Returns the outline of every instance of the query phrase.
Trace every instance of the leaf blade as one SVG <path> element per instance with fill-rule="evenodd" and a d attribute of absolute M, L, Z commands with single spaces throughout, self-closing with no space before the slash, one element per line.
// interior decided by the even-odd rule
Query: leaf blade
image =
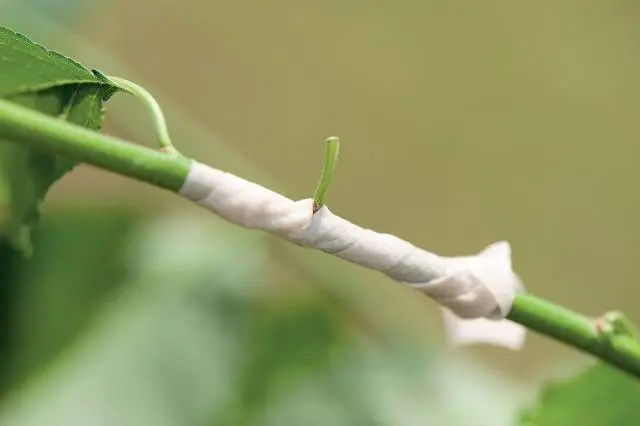
<path fill-rule="evenodd" d="M 0 25 L 0 69 L 2 69 L 2 78 L 0 78 L 0 97 L 5 98 L 23 93 L 37 92 L 59 86 L 77 83 L 86 84 L 92 84 L 100 82 L 94 74 L 75 60 L 50 50 L 30 40 L 25 36 Z"/>
<path fill-rule="evenodd" d="M 616 426 L 635 425 L 640 417 L 640 407 L 637 403 L 640 399 L 640 382 L 629 376 L 603 363 L 598 363 L 583 372 L 566 381 L 554 383 L 547 386 L 540 392 L 539 401 L 536 406 L 521 413 L 519 426 L 560 426 L 576 424 L 587 426 L 618 425 Z"/>
<path fill-rule="evenodd" d="M 74 60 L 32 42 L 25 36 L 0 26 L 0 97 L 59 119 L 95 130 L 101 130 L 104 118 L 104 103 L 117 89 L 106 80 L 95 74 Z M 9 216 L 2 225 L 2 231 L 16 248 L 28 257 L 32 253 L 31 236 L 32 230 L 39 220 L 41 206 L 48 191 L 55 182 L 74 168 L 77 163 L 70 159 L 39 152 L 6 141 L 0 143 L 0 172 L 9 193 L 7 197 Z"/>

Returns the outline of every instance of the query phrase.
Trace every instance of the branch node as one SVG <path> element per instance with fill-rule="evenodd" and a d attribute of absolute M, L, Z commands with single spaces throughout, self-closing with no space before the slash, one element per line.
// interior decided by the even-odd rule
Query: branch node
<path fill-rule="evenodd" d="M 626 315 L 619 311 L 610 311 L 595 319 L 594 324 L 596 332 L 607 344 L 614 344 L 618 337 L 632 338 L 637 341 L 640 335 L 640 334 L 634 324 L 630 321 Z"/>

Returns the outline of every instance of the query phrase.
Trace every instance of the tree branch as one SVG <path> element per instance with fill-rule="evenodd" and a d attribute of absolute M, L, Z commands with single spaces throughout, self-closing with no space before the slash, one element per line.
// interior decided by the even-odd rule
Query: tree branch
<path fill-rule="evenodd" d="M 101 134 L 39 113 L 0 99 L 0 139 L 25 145 L 35 149 L 67 157 L 174 192 L 181 190 L 189 171 L 191 160 L 183 156 L 163 153 L 113 137 Z M 507 318 L 526 327 L 593 355 L 635 376 L 640 378 L 640 341 L 630 335 L 620 335 L 612 339 L 598 332 L 594 321 L 590 318 L 527 293 L 518 293 Z"/>

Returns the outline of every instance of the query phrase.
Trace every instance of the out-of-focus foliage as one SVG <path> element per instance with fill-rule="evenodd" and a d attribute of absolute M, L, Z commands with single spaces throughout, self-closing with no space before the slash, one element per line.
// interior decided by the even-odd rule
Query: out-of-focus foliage
<path fill-rule="evenodd" d="M 473 369 L 460 362 L 444 359 L 439 351 L 417 346 L 400 338 L 384 344 L 377 340 L 376 332 L 355 321 L 351 314 L 319 294 L 290 298 L 271 293 L 263 285 L 265 255 L 260 237 L 195 217 L 178 215 L 146 221 L 138 233 L 130 236 L 127 257 L 120 256 L 122 236 L 106 237 L 119 225 L 124 232 L 130 220 L 115 215 L 111 223 L 103 219 L 83 231 L 87 237 L 94 235 L 95 247 L 88 243 L 89 255 L 80 254 L 72 236 L 65 241 L 64 233 L 92 216 L 54 219 L 39 239 L 46 254 L 55 243 L 69 246 L 67 254 L 51 255 L 52 265 L 34 256 L 36 276 L 63 268 L 56 262 L 68 262 L 68 254 L 75 253 L 91 270 L 103 268 L 91 264 L 98 254 L 123 261 L 127 272 L 124 276 L 119 267 L 105 265 L 103 271 L 120 285 L 107 287 L 108 298 L 94 296 L 93 317 L 87 324 L 87 307 L 81 307 L 83 331 L 67 350 L 49 358 L 50 364 L 6 399 L 0 412 L 0 424 L 13 426 L 48 425 L 245 425 L 374 425 L 467 425 L 471 419 L 478 426 L 509 425 L 515 406 L 524 396 L 516 385 Z M 52 273 L 54 281 L 63 280 L 74 282 L 55 286 L 73 299 L 73 293 L 87 293 L 80 285 L 93 282 L 81 267 L 77 276 L 62 272 Z M 93 293 L 103 295 L 104 284 L 96 283 Z M 13 321 L 18 324 L 30 321 L 20 314 Z M 106 228 L 101 238 L 97 227 Z M 41 321 L 39 331 L 48 327 Z"/>
<path fill-rule="evenodd" d="M 640 383 L 637 379 L 619 371 L 605 364 L 598 363 L 577 376 L 565 381 L 546 385 L 541 391 L 537 405 L 522 414 L 520 426 L 564 426 L 568 425 L 595 426 L 615 425 L 624 426 L 636 426 L 640 417 Z"/>
<path fill-rule="evenodd" d="M 13 385 L 45 367 L 47 363 L 76 338 L 105 297 L 117 289 L 126 272 L 122 257 L 132 229 L 138 220 L 137 216 L 118 209 L 111 208 L 103 211 L 68 210 L 51 218 L 46 217 L 35 233 L 34 243 L 37 249 L 29 260 L 23 259 L 5 243 L 0 252 L 0 280 L 3 284 L 1 300 L 6 304 L 2 310 L 7 333 L 2 345 L 6 351 L 1 363 L 2 390 L 6 391 Z"/>

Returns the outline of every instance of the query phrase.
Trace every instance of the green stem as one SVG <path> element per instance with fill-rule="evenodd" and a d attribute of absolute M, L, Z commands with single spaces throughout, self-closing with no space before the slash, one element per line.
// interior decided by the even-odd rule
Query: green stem
<path fill-rule="evenodd" d="M 144 88 L 130 81 L 123 78 L 112 76 L 104 76 L 120 89 L 136 97 L 146 105 L 152 118 L 158 142 L 162 150 L 168 153 L 177 154 L 178 152 L 174 147 L 171 141 L 165 117 L 161 108 L 153 96 Z"/>
<path fill-rule="evenodd" d="M 64 156 L 173 191 L 179 191 L 190 168 L 190 159 L 179 155 L 171 155 L 113 137 L 101 134 L 80 126 L 74 125 L 34 111 L 5 100 L 0 100 L 0 139 L 18 142 L 36 149 Z"/>
<path fill-rule="evenodd" d="M 591 354 L 635 376 L 640 378 L 640 341 L 630 335 L 626 336 L 622 335 L 616 336 L 614 342 L 597 332 L 594 320 L 566 308 L 527 293 L 521 293 L 516 296 L 508 317 L 511 320 L 539 333 L 568 344 L 583 351 Z"/>
<path fill-rule="evenodd" d="M 4 100 L 0 100 L 0 139 L 23 144 L 35 149 L 69 157 L 88 164 L 176 192 L 181 188 L 189 170 L 191 160 L 180 155 L 169 155 L 116 138 L 104 135 L 70 123 L 58 120 Z M 520 293 L 516 297 L 508 318 L 533 330 L 591 354 L 635 376 L 640 378 L 640 341 L 630 336 L 619 336 L 612 342 L 597 332 L 593 322 L 590 318 L 527 293 Z"/>

